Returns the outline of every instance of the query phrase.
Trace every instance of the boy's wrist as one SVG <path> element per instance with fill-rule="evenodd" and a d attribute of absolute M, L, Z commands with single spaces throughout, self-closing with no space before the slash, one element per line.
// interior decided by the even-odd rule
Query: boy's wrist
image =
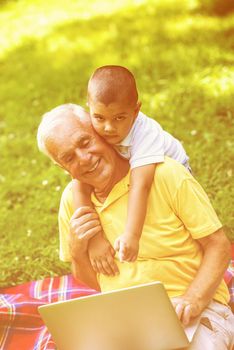
<path fill-rule="evenodd" d="M 137 230 L 125 230 L 124 233 L 125 236 L 132 239 L 138 239 L 141 235 L 141 231 Z"/>

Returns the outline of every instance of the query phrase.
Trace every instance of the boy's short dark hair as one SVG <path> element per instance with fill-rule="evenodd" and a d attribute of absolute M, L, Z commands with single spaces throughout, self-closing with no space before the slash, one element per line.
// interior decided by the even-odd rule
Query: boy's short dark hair
<path fill-rule="evenodd" d="M 107 105 L 113 102 L 117 101 L 125 103 L 129 105 L 135 105 L 138 101 L 138 94 L 135 79 L 132 73 L 126 68 L 121 66 L 113 65 L 108 65 L 97 68 L 89 80 L 88 87 L 88 101 L 97 102 L 101 102 Z"/>

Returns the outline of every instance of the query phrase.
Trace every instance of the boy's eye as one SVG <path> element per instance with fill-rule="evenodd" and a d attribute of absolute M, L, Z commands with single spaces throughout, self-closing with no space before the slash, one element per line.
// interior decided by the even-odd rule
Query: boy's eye
<path fill-rule="evenodd" d="M 103 121 L 105 119 L 103 117 L 99 116 L 95 116 L 94 118 L 98 121 Z"/>
<path fill-rule="evenodd" d="M 123 116 L 119 116 L 115 118 L 117 121 L 121 121 L 125 119 L 125 117 Z"/>

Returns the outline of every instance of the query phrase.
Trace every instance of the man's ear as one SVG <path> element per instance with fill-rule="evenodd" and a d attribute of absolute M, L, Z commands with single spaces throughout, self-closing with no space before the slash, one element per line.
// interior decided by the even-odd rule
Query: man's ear
<path fill-rule="evenodd" d="M 142 104 L 141 101 L 138 101 L 135 108 L 135 116 L 136 118 L 140 110 Z"/>
<path fill-rule="evenodd" d="M 54 161 L 53 163 L 54 165 L 59 167 L 64 170 L 66 170 L 63 166 L 58 163 Z"/>

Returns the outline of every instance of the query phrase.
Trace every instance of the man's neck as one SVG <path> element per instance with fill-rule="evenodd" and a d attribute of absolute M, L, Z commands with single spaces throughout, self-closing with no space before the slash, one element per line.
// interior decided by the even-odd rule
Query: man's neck
<path fill-rule="evenodd" d="M 124 159 L 119 156 L 118 155 L 118 160 L 116 163 L 116 165 L 112 175 L 109 180 L 108 183 L 100 188 L 94 188 L 94 193 L 96 197 L 99 201 L 103 203 L 115 185 L 117 183 L 123 179 L 127 174 L 129 170 L 129 162 L 125 159 Z"/>

